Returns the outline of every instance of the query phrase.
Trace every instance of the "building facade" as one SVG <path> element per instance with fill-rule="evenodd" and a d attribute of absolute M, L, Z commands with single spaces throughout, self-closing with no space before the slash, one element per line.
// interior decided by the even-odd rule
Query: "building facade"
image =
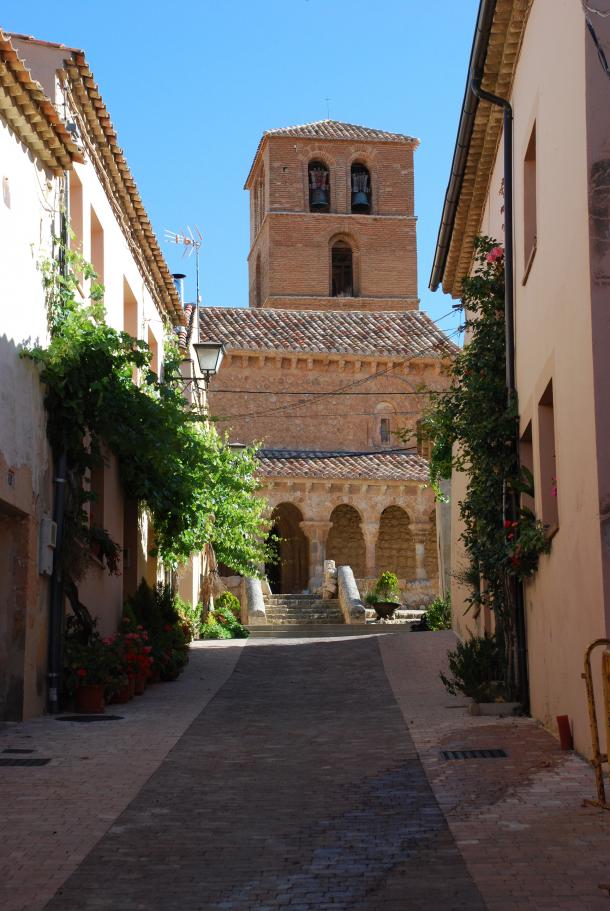
<path fill-rule="evenodd" d="M 314 590 L 321 583 L 324 559 L 350 565 L 365 588 L 383 569 L 397 572 L 407 599 L 420 603 L 436 594 L 438 578 L 433 496 L 426 486 L 428 465 L 417 450 L 417 423 L 429 391 L 444 386 L 442 366 L 454 349 L 451 343 L 419 308 L 416 261 L 416 219 L 414 211 L 413 156 L 417 139 L 330 120 L 264 133 L 246 183 L 251 205 L 250 292 L 250 308 L 203 308 L 200 313 L 201 339 L 221 339 L 228 350 L 221 375 L 210 384 L 210 412 L 236 443 L 261 442 L 260 476 L 280 542 L 280 564 L 268 569 L 272 590 L 283 592 Z"/>
<path fill-rule="evenodd" d="M 0 35 L 0 243 L 2 248 L 0 334 L 0 561 L 0 719 L 17 720 L 43 712 L 46 704 L 50 582 L 54 555 L 54 465 L 47 439 L 43 389 L 35 365 L 18 355 L 23 346 L 48 342 L 47 312 L 41 269 L 43 261 L 53 255 L 53 235 L 60 236 L 60 214 L 67 213 L 73 235 L 72 244 L 94 266 L 105 288 L 104 301 L 108 324 L 148 343 L 153 354 L 153 370 L 161 370 L 165 335 L 182 328 L 183 351 L 187 356 L 188 321 L 88 63 L 80 50 L 16 35 Z M 115 631 L 120 621 L 124 599 L 133 593 L 142 577 L 153 585 L 164 571 L 151 554 L 154 533 L 146 516 L 122 487 L 115 457 L 107 452 L 105 465 L 89 479 L 96 498 L 87 508 L 95 511 L 95 524 L 106 529 L 123 551 L 119 575 L 111 575 L 92 553 L 78 588 L 79 597 L 105 635 Z M 199 599 L 200 554 L 184 572 L 185 595 Z M 82 295 L 88 297 L 87 281 L 82 282 Z"/>
<path fill-rule="evenodd" d="M 515 135 L 513 143 L 515 374 L 520 416 L 520 458 L 533 473 L 535 484 L 534 508 L 551 538 L 550 553 L 541 557 L 537 574 L 525 584 L 526 632 L 532 714 L 553 730 L 557 715 L 569 714 L 577 750 L 591 752 L 585 688 L 581 676 L 585 649 L 596 639 L 610 636 L 610 554 L 608 530 L 610 494 L 610 408 L 608 402 L 610 325 L 608 318 L 610 275 L 610 212 L 608 186 L 610 170 L 610 77 L 597 47 L 609 46 L 610 20 L 567 0 L 483 0 L 480 9 L 475 45 L 470 70 L 482 68 L 482 88 L 510 101 Z M 502 111 L 486 101 L 477 102 L 467 86 L 453 171 L 461 185 L 457 193 L 447 195 L 431 284 L 458 298 L 461 278 L 471 270 L 474 237 L 481 232 L 504 243 L 504 171 Z M 458 504 L 466 479 L 453 475 L 452 566 L 458 571 L 462 560 Z M 454 578 L 452 589 L 456 628 L 462 636 L 475 627 L 472 614 L 464 615 L 464 592 Z M 478 629 L 489 627 L 491 618 L 481 615 Z"/>

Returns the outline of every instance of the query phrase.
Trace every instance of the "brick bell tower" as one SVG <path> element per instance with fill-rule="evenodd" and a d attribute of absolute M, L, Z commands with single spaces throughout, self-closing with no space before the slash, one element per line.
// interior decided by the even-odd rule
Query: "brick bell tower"
<path fill-rule="evenodd" d="M 245 187 L 250 193 L 249 307 L 298 310 L 367 311 L 401 311 L 418 309 L 413 154 L 419 143 L 415 138 L 331 120 L 325 120 L 305 125 L 266 131 L 261 138 Z"/>

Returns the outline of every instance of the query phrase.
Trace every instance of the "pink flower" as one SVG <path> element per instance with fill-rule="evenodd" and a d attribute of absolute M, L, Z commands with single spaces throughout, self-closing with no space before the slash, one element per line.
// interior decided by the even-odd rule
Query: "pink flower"
<path fill-rule="evenodd" d="M 486 256 L 486 262 L 493 264 L 498 260 L 503 258 L 504 254 L 504 249 L 500 246 L 494 246 L 489 252 Z"/>

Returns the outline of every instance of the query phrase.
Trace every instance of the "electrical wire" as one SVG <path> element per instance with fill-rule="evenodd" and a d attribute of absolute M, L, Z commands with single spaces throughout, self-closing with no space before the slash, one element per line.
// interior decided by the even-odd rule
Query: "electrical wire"
<path fill-rule="evenodd" d="M 426 349 L 415 352 L 411 355 L 400 359 L 399 363 L 388 368 L 347 384 L 335 390 L 318 394 L 315 399 L 304 399 L 299 402 L 281 405 L 263 412 L 248 412 L 240 414 L 232 415 L 230 419 L 249 419 L 279 414 L 288 410 L 293 411 L 304 405 L 310 405 L 325 398 L 334 397 L 343 393 L 347 389 L 364 384 L 395 371 L 412 357 L 420 357 L 430 352 L 438 353 L 437 344 Z M 432 391 L 412 392 L 416 395 L 430 395 Z M 459 328 L 445 337 L 449 339 L 461 331 Z M 384 394 L 381 390 L 378 394 L 381 399 Z M 212 395 L 215 390 L 211 390 Z M 405 395 L 410 393 L 401 393 Z"/>
<path fill-rule="evenodd" d="M 581 4 L 585 15 L 585 20 L 587 28 L 595 46 L 600 64 L 607 77 L 610 78 L 610 66 L 604 49 L 593 25 L 588 13 L 594 14 L 604 19 L 610 17 L 610 10 L 603 11 L 593 7 L 586 3 L 586 0 L 581 0 Z"/>

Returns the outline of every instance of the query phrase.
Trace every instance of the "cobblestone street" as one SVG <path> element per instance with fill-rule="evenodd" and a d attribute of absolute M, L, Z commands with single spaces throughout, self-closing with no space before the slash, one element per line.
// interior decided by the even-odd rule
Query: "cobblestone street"
<path fill-rule="evenodd" d="M 0 907 L 5 911 L 149 911 L 209 911 L 431 909 L 549 909 L 581 911 L 609 908 L 608 894 L 597 887 L 607 881 L 610 815 L 580 805 L 583 797 L 593 795 L 593 775 L 580 757 L 560 752 L 554 739 L 529 719 L 486 719 L 467 716 L 463 700 L 448 697 L 437 678 L 453 634 L 449 632 L 336 639 L 281 640 L 196 644 L 187 673 L 176 683 L 153 687 L 131 705 L 115 707 L 122 720 L 95 724 L 63 723 L 49 717 L 3 728 L 0 749 L 30 749 L 33 756 L 53 760 L 43 767 L 1 769 Z M 504 748 L 508 758 L 443 761 L 440 749 Z"/>

